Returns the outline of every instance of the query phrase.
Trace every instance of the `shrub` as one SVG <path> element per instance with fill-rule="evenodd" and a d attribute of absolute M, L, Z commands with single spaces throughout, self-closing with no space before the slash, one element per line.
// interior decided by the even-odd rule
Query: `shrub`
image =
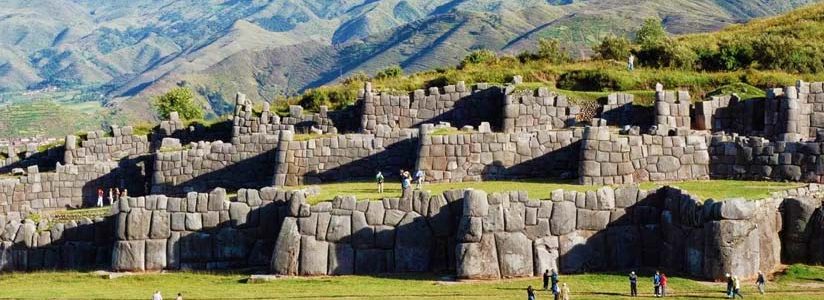
<path fill-rule="evenodd" d="M 597 58 L 604 59 L 622 60 L 628 57 L 631 51 L 631 44 L 629 40 L 624 37 L 617 37 L 613 35 L 608 35 L 602 39 L 601 43 L 593 48 Z"/>
<path fill-rule="evenodd" d="M 369 77 L 366 73 L 362 71 L 358 71 L 347 77 L 341 80 L 342 85 L 343 84 L 348 84 L 361 83 L 369 81 Z"/>
<path fill-rule="evenodd" d="M 824 56 L 821 49 L 812 45 L 806 45 L 797 38 L 772 35 L 764 35 L 757 39 L 753 44 L 754 60 L 758 61 L 760 67 L 765 69 L 782 70 L 790 72 L 809 73 L 818 72 L 824 70 Z"/>
<path fill-rule="evenodd" d="M 643 47 L 651 47 L 659 45 L 665 42 L 667 38 L 667 34 L 662 24 L 660 19 L 656 18 L 647 18 L 644 22 L 640 29 L 636 33 L 635 43 Z"/>
<path fill-rule="evenodd" d="M 468 65 L 475 64 L 480 64 L 485 63 L 487 64 L 492 63 L 496 63 L 498 60 L 497 54 L 493 51 L 485 49 L 476 50 L 467 55 L 460 63 L 458 67 L 460 69 L 462 69 Z"/>
<path fill-rule="evenodd" d="M 375 78 L 379 79 L 392 78 L 397 78 L 403 75 L 403 70 L 400 66 L 396 65 L 393 65 L 378 72 L 375 76 Z"/>
<path fill-rule="evenodd" d="M 557 64 L 565 63 L 571 61 L 570 57 L 563 48 L 560 43 L 557 39 L 547 38 L 542 38 L 538 40 L 538 47 L 537 58 L 540 59 L 546 60 L 552 63 Z"/>
<path fill-rule="evenodd" d="M 668 39 L 664 42 L 659 44 L 645 46 L 639 51 L 638 56 L 642 63 L 648 66 L 660 68 L 671 68 L 688 70 L 694 68 L 698 60 L 698 56 L 695 51 L 675 40 Z"/>
<path fill-rule="evenodd" d="M 338 85 L 334 86 L 322 87 L 305 91 L 301 97 L 299 104 L 303 107 L 310 110 L 317 111 L 319 110 L 321 106 L 327 106 L 329 109 L 334 110 L 339 109 L 352 104 L 356 101 L 357 93 L 357 85 Z"/>
<path fill-rule="evenodd" d="M 169 91 L 163 95 L 155 98 L 153 104 L 159 116 L 164 119 L 168 118 L 171 112 L 178 112 L 181 118 L 188 120 L 193 119 L 199 119 L 203 118 L 203 108 L 195 102 L 194 94 L 190 89 L 183 87 L 178 87 Z"/>

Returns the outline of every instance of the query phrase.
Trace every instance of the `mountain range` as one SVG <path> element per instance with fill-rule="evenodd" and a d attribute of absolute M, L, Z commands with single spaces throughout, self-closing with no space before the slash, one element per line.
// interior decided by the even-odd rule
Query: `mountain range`
<path fill-rule="evenodd" d="M 370 74 L 391 65 L 400 65 L 407 73 L 454 65 L 470 51 L 483 48 L 510 54 L 533 48 L 538 37 L 558 38 L 572 55 L 582 57 L 590 54 L 590 47 L 607 34 L 632 36 L 645 18 L 660 17 L 668 32 L 675 34 L 710 31 L 759 17 L 773 15 L 816 1 L 812 0 L 359 0 L 323 1 L 325 0 L 3 0 L 0 4 L 0 93 L 52 88 L 69 89 L 89 89 L 101 94 L 99 101 L 116 113 L 143 119 L 151 118 L 148 98 L 176 85 L 192 86 L 217 115 L 229 110 L 228 99 L 239 90 L 259 99 L 271 99 L 335 81 L 360 71 Z"/>

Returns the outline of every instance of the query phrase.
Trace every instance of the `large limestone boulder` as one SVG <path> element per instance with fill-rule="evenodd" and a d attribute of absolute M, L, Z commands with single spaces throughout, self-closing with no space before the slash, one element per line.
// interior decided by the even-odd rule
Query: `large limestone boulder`
<path fill-rule="evenodd" d="M 127 238 L 130 240 L 140 240 L 148 238 L 151 225 L 152 216 L 151 212 L 140 209 L 132 209 L 128 215 L 127 222 Z"/>
<path fill-rule="evenodd" d="M 574 202 L 569 201 L 562 201 L 553 203 L 552 215 L 550 219 L 550 229 L 552 234 L 558 236 L 567 234 L 573 231 L 576 227 L 577 209 Z"/>
<path fill-rule="evenodd" d="M 161 270 L 167 267 L 167 239 L 153 239 L 151 240 L 146 240 L 145 261 L 145 270 Z"/>
<path fill-rule="evenodd" d="M 354 274 L 355 253 L 353 248 L 348 244 L 329 244 L 328 265 L 328 275 L 349 275 Z"/>
<path fill-rule="evenodd" d="M 329 246 L 328 242 L 322 241 L 318 241 L 312 236 L 301 236 L 300 265 L 300 275 L 307 276 L 326 275 L 328 271 L 328 264 Z"/>
<path fill-rule="evenodd" d="M 456 276 L 462 279 L 498 279 L 501 275 L 499 266 L 494 234 L 487 233 L 482 236 L 480 242 L 474 243 L 457 243 L 455 256 L 457 261 Z"/>
<path fill-rule="evenodd" d="M 558 237 L 552 236 L 541 238 L 534 240 L 533 244 L 534 264 L 534 276 L 538 276 L 547 270 L 559 270 L 558 266 L 559 252 L 559 244 Z"/>
<path fill-rule="evenodd" d="M 559 237 L 559 245 L 561 260 L 561 271 L 565 273 L 572 273 L 603 270 L 606 263 L 606 243 L 605 234 L 601 232 L 577 230 Z"/>
<path fill-rule="evenodd" d="M 811 232 L 808 226 L 815 210 L 812 199 L 804 198 L 790 198 L 784 200 L 781 206 L 783 213 L 783 227 L 781 232 L 782 250 L 781 259 L 787 263 L 804 262 L 808 258 L 807 250 L 811 235 Z"/>
<path fill-rule="evenodd" d="M 757 225 L 750 221 L 738 220 L 722 220 L 705 223 L 704 274 L 708 279 L 721 280 L 727 272 L 746 278 L 755 275 L 760 269 L 760 238 Z"/>
<path fill-rule="evenodd" d="M 298 228 L 296 219 L 292 217 L 287 217 L 284 220 L 277 238 L 272 257 L 272 264 L 271 266 L 273 273 L 284 275 L 298 275 L 298 270 L 301 237 Z"/>
<path fill-rule="evenodd" d="M 733 198 L 735 199 L 730 199 L 720 202 L 720 215 L 722 219 L 735 220 L 744 220 L 752 218 L 755 212 L 756 207 L 756 203 L 752 201 L 748 201 L 743 198 Z"/>
<path fill-rule="evenodd" d="M 514 277 L 527 277 L 533 275 L 533 262 L 532 243 L 523 232 L 500 232 L 495 234 L 495 241 L 500 263 L 500 270 L 501 276 L 505 278 Z"/>
<path fill-rule="evenodd" d="M 421 272 L 428 271 L 431 256 L 433 236 L 424 218 L 415 212 L 408 212 L 396 229 L 394 254 L 395 266 L 395 272 Z"/>
<path fill-rule="evenodd" d="M 628 269 L 640 266 L 640 261 L 641 251 L 640 247 L 641 243 L 641 236 L 637 226 L 614 226 L 607 228 L 607 244 L 609 256 L 609 267 L 616 269 Z"/>
<path fill-rule="evenodd" d="M 114 245 L 112 257 L 112 269 L 116 271 L 145 271 L 145 241 L 141 240 L 137 240 L 135 241 L 117 241 Z"/>
<path fill-rule="evenodd" d="M 487 193 L 481 190 L 467 189 L 464 193 L 463 209 L 463 213 L 465 216 L 478 217 L 482 217 L 487 214 L 489 207 L 489 203 L 487 199 Z"/>

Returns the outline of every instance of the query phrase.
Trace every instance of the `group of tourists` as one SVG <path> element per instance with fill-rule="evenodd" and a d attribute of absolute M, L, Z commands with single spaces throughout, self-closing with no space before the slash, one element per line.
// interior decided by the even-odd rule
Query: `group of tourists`
<path fill-rule="evenodd" d="M 405 192 L 409 189 L 411 189 L 413 182 L 415 185 L 415 189 L 422 189 L 425 181 L 425 173 L 421 170 L 417 170 L 413 176 L 409 171 L 405 170 L 400 170 L 399 174 L 401 178 L 401 187 L 403 192 Z M 375 178 L 377 185 L 378 193 L 384 193 L 384 186 L 385 178 L 381 171 L 378 171 Z"/>
<path fill-rule="evenodd" d="M 123 188 L 122 192 L 119 187 L 113 188 L 108 188 L 108 204 L 110 205 L 114 203 L 122 198 L 127 196 L 127 189 Z M 99 187 L 97 190 L 97 198 L 96 207 L 103 207 L 104 203 L 105 191 L 103 187 Z"/>
<path fill-rule="evenodd" d="M 570 292 L 566 283 L 560 283 L 558 273 L 554 269 L 543 272 L 543 290 L 549 290 L 553 295 L 553 300 L 566 300 L 570 299 Z M 654 297 L 666 297 L 668 280 L 667 275 L 657 270 L 652 278 L 654 289 Z M 732 298 L 739 297 L 744 298 L 740 291 L 741 285 L 739 278 L 728 273 L 726 275 L 727 281 L 726 298 Z M 638 277 L 634 271 L 629 273 L 630 293 L 630 297 L 638 297 L 637 285 Z M 766 283 L 766 279 L 763 273 L 759 271 L 756 281 L 757 288 L 762 295 L 765 293 Z M 535 291 L 530 284 L 527 288 L 528 300 L 536 300 Z"/>

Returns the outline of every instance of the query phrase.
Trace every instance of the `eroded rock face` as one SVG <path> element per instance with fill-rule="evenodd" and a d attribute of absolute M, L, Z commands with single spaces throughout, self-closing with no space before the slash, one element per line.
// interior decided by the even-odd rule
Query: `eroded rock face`
<path fill-rule="evenodd" d="M 456 268 L 456 277 L 463 279 L 497 279 L 501 277 L 494 234 L 488 233 L 482 235 L 481 241 L 474 243 L 458 243 L 456 250 L 456 261 L 459 262 Z"/>
<path fill-rule="evenodd" d="M 704 272 L 706 277 L 719 280 L 723 278 L 725 273 L 740 274 L 739 276 L 749 276 L 757 273 L 760 269 L 760 237 L 755 223 L 749 221 L 735 220 L 721 220 L 705 223 Z"/>
<path fill-rule="evenodd" d="M 288 275 L 297 275 L 299 270 L 299 258 L 301 237 L 298 228 L 296 219 L 292 217 L 286 217 L 284 221 L 277 239 L 272 257 L 272 262 L 271 269 L 275 274 Z"/>
<path fill-rule="evenodd" d="M 789 199 L 785 199 L 781 207 L 784 214 L 783 219 L 784 224 L 781 232 L 782 244 L 782 260 L 789 263 L 796 262 L 802 262 L 806 260 L 808 256 L 807 250 L 811 235 L 809 224 L 815 210 L 812 199 L 803 198 L 793 198 Z"/>

